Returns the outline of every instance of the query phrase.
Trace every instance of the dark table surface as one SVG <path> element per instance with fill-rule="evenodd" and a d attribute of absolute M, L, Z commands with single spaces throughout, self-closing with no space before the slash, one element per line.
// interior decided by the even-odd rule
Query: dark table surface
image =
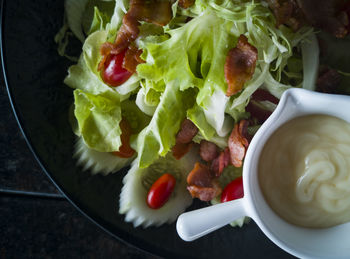
<path fill-rule="evenodd" d="M 66 200 L 40 168 L 28 147 L 20 131 L 11 108 L 4 81 L 0 77 L 0 234 L 0 258 L 157 258 L 115 239 L 100 229 L 81 214 Z"/>

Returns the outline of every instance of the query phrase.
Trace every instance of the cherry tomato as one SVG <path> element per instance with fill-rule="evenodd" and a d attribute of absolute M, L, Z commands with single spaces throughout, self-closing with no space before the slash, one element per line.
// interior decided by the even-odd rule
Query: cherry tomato
<path fill-rule="evenodd" d="M 176 183 L 176 179 L 171 174 L 165 173 L 167 174 L 164 174 L 154 182 L 149 191 L 147 197 L 147 204 L 150 208 L 154 209 L 158 209 L 162 207 L 168 200 L 170 196 L 174 189 Z"/>
<path fill-rule="evenodd" d="M 119 125 L 121 129 L 122 132 L 121 137 L 120 135 L 122 145 L 120 146 L 119 151 L 113 152 L 114 155 L 124 158 L 128 158 L 133 156 L 135 152 L 135 150 L 130 147 L 130 142 L 131 128 L 128 122 L 125 118 L 122 118 L 122 119 Z"/>
<path fill-rule="evenodd" d="M 101 73 L 101 76 L 104 82 L 109 85 L 115 87 L 121 85 L 131 77 L 132 73 L 124 68 L 122 66 L 127 49 L 116 55 L 112 54 L 108 56 L 104 64 L 104 67 Z"/>
<path fill-rule="evenodd" d="M 237 199 L 242 198 L 244 193 L 243 190 L 243 184 L 242 177 L 239 177 L 235 179 L 228 184 L 223 191 L 221 197 L 221 202 L 225 202 Z"/>

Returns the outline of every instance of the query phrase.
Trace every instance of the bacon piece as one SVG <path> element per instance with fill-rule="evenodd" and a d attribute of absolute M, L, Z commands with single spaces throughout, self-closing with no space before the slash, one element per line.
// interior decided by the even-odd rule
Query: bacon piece
<path fill-rule="evenodd" d="M 197 162 L 192 170 L 189 174 L 187 178 L 188 187 L 187 188 L 191 194 L 193 198 L 198 198 L 203 201 L 209 201 L 221 194 L 222 190 L 219 185 L 217 179 L 214 179 L 212 173 L 207 165 L 202 164 Z"/>
<path fill-rule="evenodd" d="M 179 160 L 180 159 L 191 149 L 193 143 L 192 142 L 188 143 L 182 143 L 176 142 L 176 143 L 172 148 L 172 153 L 175 159 Z"/>
<path fill-rule="evenodd" d="M 185 144 L 191 142 L 194 136 L 198 133 L 198 129 L 194 123 L 190 120 L 188 119 L 186 119 L 182 122 L 180 131 L 177 134 L 176 138 L 176 142 L 183 143 Z"/>
<path fill-rule="evenodd" d="M 344 2 L 343 0 L 297 0 L 299 6 L 303 12 L 305 16 L 307 21 L 313 26 L 321 29 L 331 33 L 338 38 L 344 38 L 348 33 L 347 27 L 349 18 L 346 12 L 342 12 L 341 9 Z"/>
<path fill-rule="evenodd" d="M 140 25 L 139 21 L 144 21 L 149 23 L 153 23 L 157 25 L 163 26 L 169 23 L 172 17 L 171 1 L 152 0 L 148 1 L 142 0 L 131 0 L 129 10 L 123 19 L 123 23 L 121 28 L 118 33 L 115 43 L 117 46 L 120 45 L 125 48 L 132 41 L 136 39 L 139 33 L 138 25 Z"/>
<path fill-rule="evenodd" d="M 231 49 L 228 53 L 225 64 L 225 77 L 228 87 L 226 94 L 227 96 L 231 96 L 242 90 L 245 82 L 252 78 L 255 70 L 256 62 L 258 55 L 257 49 L 253 46 L 248 43 L 248 39 L 244 35 L 240 35 L 238 42 L 236 47 Z"/>
<path fill-rule="evenodd" d="M 203 160 L 208 162 L 213 160 L 219 155 L 219 151 L 217 145 L 211 142 L 204 140 L 203 139 L 200 143 L 200 147 L 199 151 L 200 155 Z"/>
<path fill-rule="evenodd" d="M 252 99 L 256 101 L 270 101 L 271 103 L 278 104 L 280 100 L 267 91 L 262 89 L 257 89 L 253 94 L 251 98 Z"/>
<path fill-rule="evenodd" d="M 247 132 L 248 122 L 247 120 L 242 120 L 237 124 L 235 125 L 233 130 L 232 131 L 228 141 L 228 147 L 230 151 L 231 164 L 235 166 L 236 167 L 241 167 L 246 151 L 248 147 L 249 143 L 247 136 Z"/>
<path fill-rule="evenodd" d="M 316 86 L 317 91 L 327 93 L 335 93 L 335 91 L 341 80 L 341 76 L 336 70 L 332 69 L 327 69 L 318 77 L 317 81 Z"/>
<path fill-rule="evenodd" d="M 212 161 L 211 168 L 212 172 L 214 173 L 216 177 L 219 177 L 222 173 L 223 170 L 230 164 L 231 160 L 230 152 L 228 148 L 225 149 L 225 150 L 221 152 L 219 156 Z"/>
<path fill-rule="evenodd" d="M 182 8 L 186 9 L 190 7 L 194 4 L 195 0 L 179 0 L 178 5 Z"/>
<path fill-rule="evenodd" d="M 187 184 L 190 185 L 195 185 L 204 187 L 208 187 L 211 186 L 213 177 L 213 175 L 208 166 L 207 165 L 196 162 L 193 169 L 192 170 L 187 177 Z"/>
<path fill-rule="evenodd" d="M 349 16 L 346 10 L 341 11 L 342 7 L 344 10 L 344 0 L 267 0 L 267 1 L 275 16 L 277 21 L 277 26 L 284 24 L 290 26 L 295 31 L 302 27 L 306 22 L 313 26 L 331 33 L 337 37 L 342 38 L 348 34 Z"/>
<path fill-rule="evenodd" d="M 171 20 L 172 16 L 171 1 L 153 0 L 130 0 L 130 7 L 128 11 L 124 16 L 122 25 L 119 30 L 116 38 L 114 44 L 108 43 L 102 45 L 101 50 L 102 59 L 98 66 L 99 70 L 103 68 L 105 62 L 109 54 L 118 54 L 128 47 L 130 44 L 132 42 L 138 37 L 140 21 L 143 21 L 161 26 L 166 25 Z"/>
<path fill-rule="evenodd" d="M 263 123 L 272 113 L 271 111 L 264 109 L 259 105 L 258 105 L 257 101 L 268 101 L 275 104 L 278 104 L 279 100 L 279 99 L 274 96 L 267 91 L 262 89 L 257 89 L 253 94 L 246 108 L 246 111 L 250 113 L 252 117 L 258 119 L 258 123 Z"/>
<path fill-rule="evenodd" d="M 115 47 L 114 44 L 113 44 L 109 42 L 106 42 L 102 44 L 100 49 L 100 53 L 102 57 L 102 58 L 99 64 L 98 65 L 98 71 L 102 70 L 103 67 L 106 61 L 109 54 L 114 48 Z"/>
<path fill-rule="evenodd" d="M 288 25 L 293 31 L 297 31 L 300 28 L 305 24 L 305 19 L 303 14 L 300 8 L 295 0 L 267 0 L 268 3 L 270 8 L 273 12 L 276 19 L 277 24 L 277 28 L 278 27 L 283 24 Z"/>
<path fill-rule="evenodd" d="M 119 53 L 129 46 L 130 43 L 134 41 L 137 37 L 139 33 L 139 29 L 138 27 L 140 24 L 138 20 L 138 17 L 134 16 L 133 12 L 132 12 L 134 9 L 132 4 L 130 8 L 129 12 L 124 15 L 122 25 L 119 30 L 117 36 L 115 40 L 114 47 L 111 54 L 117 54 Z"/>
<path fill-rule="evenodd" d="M 123 67 L 129 71 L 129 72 L 134 73 L 136 72 L 136 68 L 138 64 L 143 63 L 145 63 L 145 61 L 140 58 L 141 53 L 142 55 L 142 50 L 139 49 L 135 46 L 131 44 L 126 52 L 123 63 Z"/>
<path fill-rule="evenodd" d="M 246 111 L 250 113 L 252 117 L 256 118 L 257 119 L 259 124 L 265 122 L 272 113 L 271 111 L 263 109 L 263 108 L 258 105 L 253 101 L 250 101 L 247 106 L 246 109 Z"/>
<path fill-rule="evenodd" d="M 218 183 L 217 182 L 213 182 L 212 185 L 212 187 L 202 187 L 194 185 L 191 185 L 187 187 L 188 190 L 193 198 L 198 198 L 202 201 L 209 201 L 213 199 L 221 194 L 222 190 Z"/>

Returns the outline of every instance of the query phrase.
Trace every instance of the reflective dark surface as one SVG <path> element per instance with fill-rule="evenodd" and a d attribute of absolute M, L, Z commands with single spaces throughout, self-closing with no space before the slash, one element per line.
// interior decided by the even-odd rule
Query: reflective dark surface
<path fill-rule="evenodd" d="M 291 257 L 268 240 L 253 222 L 241 228 L 226 227 L 194 242 L 186 243 L 177 236 L 175 224 L 165 226 L 158 228 L 135 228 L 130 224 L 124 222 L 124 217 L 118 214 L 118 202 L 123 178 L 125 171 L 104 177 L 99 175 L 92 176 L 75 166 L 75 162 L 72 158 L 74 139 L 68 120 L 68 110 L 72 100 L 72 91 L 62 83 L 70 62 L 57 54 L 57 47 L 53 40 L 55 35 L 61 26 L 63 18 L 63 1 L 28 1 L 12 0 L 5 2 L 2 20 L 2 30 L 3 56 L 9 89 L 15 110 L 23 131 L 26 137 L 42 166 L 55 183 L 79 209 L 112 234 L 144 250 L 166 257 L 195 257 L 206 258 L 216 256 L 242 258 L 262 257 L 271 258 Z"/>

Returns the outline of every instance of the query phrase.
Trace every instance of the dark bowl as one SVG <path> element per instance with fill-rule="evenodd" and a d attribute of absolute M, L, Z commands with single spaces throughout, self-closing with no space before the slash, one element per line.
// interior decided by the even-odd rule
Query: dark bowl
<path fill-rule="evenodd" d="M 280 258 L 289 256 L 268 240 L 253 222 L 241 228 L 233 228 L 228 226 L 198 240 L 188 243 L 181 240 L 176 233 L 175 224 L 167 225 L 157 228 L 135 228 L 129 223 L 124 222 L 124 216 L 118 213 L 119 194 L 122 186 L 122 179 L 127 170 L 106 176 L 98 175 L 93 176 L 77 167 L 75 161 L 72 157 L 74 143 L 75 139 L 68 120 L 68 111 L 72 101 L 72 90 L 63 84 L 63 80 L 71 63 L 66 59 L 58 55 L 54 37 L 62 25 L 63 21 L 63 0 L 46 0 L 34 1 L 13 0 L 4 2 L 2 8 L 1 29 L 2 59 L 5 79 L 12 104 L 20 127 L 34 155 L 46 174 L 76 208 L 98 225 L 115 237 L 149 252 L 166 257 L 198 257 L 203 258 L 216 256 L 241 258 L 258 257 Z M 77 41 L 75 51 L 79 53 L 81 46 Z"/>

